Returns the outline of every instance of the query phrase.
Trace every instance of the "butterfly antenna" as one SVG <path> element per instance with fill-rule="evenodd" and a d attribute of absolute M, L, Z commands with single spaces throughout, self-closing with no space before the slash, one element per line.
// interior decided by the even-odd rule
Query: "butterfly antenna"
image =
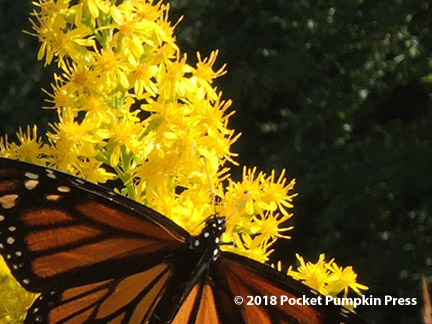
<path fill-rule="evenodd" d="M 226 217 L 227 221 L 234 217 L 236 215 L 242 210 L 245 208 L 247 202 L 248 202 L 250 195 L 251 197 L 251 192 L 249 191 L 245 191 L 243 196 L 242 198 L 234 210 L 230 215 Z"/>
<path fill-rule="evenodd" d="M 207 178 L 210 192 L 212 197 L 212 203 L 214 210 L 214 215 L 218 214 L 217 213 L 216 202 L 216 195 L 214 190 L 213 189 L 210 176 L 209 171 L 207 164 L 207 160 L 206 157 L 203 157 L 204 161 L 204 164 Z"/>
<path fill-rule="evenodd" d="M 251 194 L 251 192 L 249 191 L 245 191 L 243 196 L 242 198 L 234 210 L 230 215 L 226 217 L 226 221 L 228 222 L 229 221 L 236 215 L 244 209 L 249 198 Z M 221 246 L 224 245 L 235 247 L 237 247 L 237 245 L 234 241 L 230 241 L 228 242 L 221 242 L 220 244 Z"/>

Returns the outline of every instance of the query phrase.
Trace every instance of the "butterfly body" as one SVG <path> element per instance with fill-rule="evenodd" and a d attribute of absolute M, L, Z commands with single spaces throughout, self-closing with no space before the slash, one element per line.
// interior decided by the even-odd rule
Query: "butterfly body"
<path fill-rule="evenodd" d="M 221 254 L 220 247 L 220 241 L 222 234 L 226 231 L 225 222 L 225 218 L 218 215 L 214 215 L 208 219 L 200 235 L 191 237 L 186 245 L 187 249 L 185 255 L 178 258 L 173 266 L 177 270 L 174 274 L 164 296 L 159 303 L 156 309 L 150 324 L 166 324 L 171 323 L 178 310 L 177 305 L 181 305 L 184 301 L 184 299 L 202 277 L 210 285 L 212 281 L 210 270 L 213 263 L 217 262 Z M 188 263 L 183 261 L 188 259 Z"/>
<path fill-rule="evenodd" d="M 225 218 L 218 215 L 209 218 L 201 234 L 195 237 L 157 212 L 104 188 L 60 172 L 21 162 L 0 158 L 0 251 L 14 276 L 27 290 L 40 293 L 28 311 L 25 324 L 223 324 L 360 324 L 365 322 L 346 309 L 335 306 L 295 306 L 279 303 L 275 305 L 247 305 L 248 296 L 286 296 L 290 298 L 305 296 L 316 297 L 319 293 L 269 267 L 247 258 L 220 250 L 220 239 L 225 230 Z M 233 299 L 240 295 L 245 302 L 237 306 Z"/>

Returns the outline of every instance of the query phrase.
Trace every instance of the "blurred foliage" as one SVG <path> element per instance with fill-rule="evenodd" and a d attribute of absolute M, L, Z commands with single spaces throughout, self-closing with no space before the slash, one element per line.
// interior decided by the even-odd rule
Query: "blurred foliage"
<path fill-rule="evenodd" d="M 29 14 L 32 9 L 31 1 L 21 1 L 0 0 L 0 28 L 1 32 L 0 51 L 0 134 L 8 133 L 13 135 L 18 127 L 37 122 L 45 124 L 50 115 L 54 118 L 54 111 L 43 111 L 39 108 L 44 105 L 45 95 L 40 88 L 49 89 L 52 78 L 52 71 L 43 68 L 43 63 L 36 60 L 39 47 L 37 38 L 24 34 L 23 30 L 30 31 L 31 27 L 28 20 Z"/>
<path fill-rule="evenodd" d="M 254 0 L 244 1 L 176 0 L 172 2 L 171 20 L 185 16 L 176 29 L 181 48 L 193 58 L 198 50 L 207 55 L 213 49 L 220 49 L 219 62 L 227 62 L 229 73 L 217 83 L 227 98 L 232 98 L 237 111 L 231 126 L 244 134 L 236 146 L 242 164 L 260 166 L 265 170 L 287 167 L 289 176 L 297 178 L 299 196 L 295 203 L 293 239 L 279 245 L 274 258 L 295 262 L 294 251 L 301 253 L 311 260 L 316 260 L 321 251 L 356 268 L 360 281 L 373 288 L 372 292 L 383 292 L 402 297 L 416 297 L 421 304 L 420 275 L 432 276 L 432 132 L 431 85 L 432 3 L 426 0 L 328 1 L 294 0 Z M 32 37 L 22 34 L 21 29 L 29 30 L 27 18 L 31 1 L 0 0 L 3 36 L 0 42 L 1 89 L 0 104 L 1 132 L 10 132 L 30 122 L 46 120 L 50 112 L 39 115 L 44 96 L 39 89 L 49 87 L 51 73 L 36 62 L 37 42 Z M 384 312 L 363 313 L 371 323 L 413 324 L 420 322 L 420 306 L 413 308 L 402 307 Z"/>

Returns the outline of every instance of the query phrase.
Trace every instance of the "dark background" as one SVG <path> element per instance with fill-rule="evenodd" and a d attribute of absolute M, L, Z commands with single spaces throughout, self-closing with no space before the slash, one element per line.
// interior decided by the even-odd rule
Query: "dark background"
<path fill-rule="evenodd" d="M 337 1 L 281 0 L 216 1 L 212 0 L 174 0 L 172 4 L 171 17 L 173 22 L 181 15 L 186 16 L 177 28 L 178 43 L 193 63 L 196 50 L 206 56 L 214 49 L 220 49 L 218 64 L 227 63 L 229 73 L 217 81 L 218 88 L 224 92 L 224 97 L 233 99 L 236 112 L 230 126 L 243 134 L 233 150 L 240 153 L 239 162 L 265 171 L 287 169 L 290 177 L 297 179 L 298 197 L 295 201 L 292 240 L 279 243 L 273 257 L 295 263 L 296 252 L 315 262 L 322 251 L 344 266 L 353 265 L 359 275 L 357 280 L 371 287 L 369 294 L 386 292 L 399 297 L 417 297 L 421 305 L 420 275 L 432 276 L 432 146 L 431 74 L 432 20 L 432 2 L 417 0 L 341 0 Z M 40 110 L 46 97 L 39 88 L 51 89 L 52 68 L 46 69 L 36 59 L 39 46 L 36 39 L 22 33 L 22 29 L 30 29 L 27 17 L 31 9 L 30 1 L 0 0 L 0 22 L 2 33 L 0 44 L 0 133 L 13 134 L 19 126 L 37 123 L 44 129 L 48 121 L 54 118 L 53 112 Z M 372 323 L 421 324 L 420 306 L 393 308 L 388 311 L 359 311 Z"/>

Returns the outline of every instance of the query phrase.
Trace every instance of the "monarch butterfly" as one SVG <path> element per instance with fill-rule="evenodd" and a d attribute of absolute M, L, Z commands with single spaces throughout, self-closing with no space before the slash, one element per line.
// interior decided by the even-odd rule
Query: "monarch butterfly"
<path fill-rule="evenodd" d="M 25 323 L 64 324 L 141 324 L 145 323 L 156 324 L 166 323 L 179 324 L 262 324 L 279 323 L 315 324 L 364 323 L 362 319 L 344 308 L 333 306 L 309 306 L 281 304 L 281 296 L 292 298 L 304 296 L 308 298 L 320 296 L 317 292 L 265 265 L 235 254 L 220 251 L 220 238 L 225 229 L 225 218 L 218 215 L 209 218 L 201 234 L 195 237 L 157 212 L 102 187 L 63 173 L 27 163 L 0 158 L 0 251 L 16 279 L 29 291 L 41 293 L 27 312 Z M 278 301 L 249 305 L 247 296 L 277 296 Z M 240 299 L 240 295 L 245 302 L 241 305 L 235 305 Z"/>

